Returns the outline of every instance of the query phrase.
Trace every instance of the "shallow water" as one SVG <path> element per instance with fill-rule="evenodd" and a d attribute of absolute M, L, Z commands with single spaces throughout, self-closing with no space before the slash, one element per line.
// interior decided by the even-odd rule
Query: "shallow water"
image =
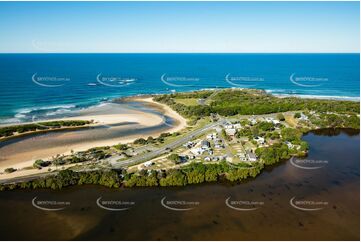
<path fill-rule="evenodd" d="M 0 233 L 2 239 L 19 240 L 71 239 L 82 240 L 253 240 L 359 240 L 359 175 L 360 163 L 359 148 L 360 142 L 358 133 L 351 130 L 344 130 L 337 133 L 324 130 L 322 132 L 310 133 L 304 136 L 304 140 L 308 141 L 310 145 L 308 160 L 319 160 L 326 161 L 322 168 L 313 170 L 297 168 L 287 161 L 266 169 L 257 178 L 238 184 L 206 184 L 176 188 L 159 188 L 109 189 L 98 186 L 77 186 L 57 191 L 43 190 L 9 191 L 0 193 L 0 206 L 1 212 Z M 33 207 L 31 201 L 35 196 L 39 200 L 67 201 L 71 204 L 61 211 L 44 211 Z M 100 197 L 104 200 L 117 200 L 134 202 L 127 211 L 108 211 L 97 207 L 96 200 Z M 249 201 L 258 202 L 256 211 L 238 211 L 226 206 L 225 200 L 230 197 L 230 201 Z M 319 211 L 305 211 L 299 210 L 290 205 L 290 201 L 294 196 L 296 201 L 307 201 L 324 202 Z M 198 203 L 189 206 L 193 210 L 183 211 L 173 211 L 162 206 L 161 201 L 165 196 L 166 201 L 185 201 Z M 252 207 L 233 205 L 237 207 Z"/>
<path fill-rule="evenodd" d="M 78 116 L 85 116 L 91 113 L 91 115 L 114 114 L 118 113 L 121 114 L 131 113 L 135 111 L 140 111 L 155 114 L 161 117 L 164 121 L 158 125 L 147 127 L 141 125 L 135 122 L 128 122 L 109 125 L 86 128 L 85 127 L 77 130 L 53 131 L 44 133 L 30 134 L 25 136 L 14 138 L 0 142 L 0 162 L 9 163 L 20 162 L 29 160 L 42 159 L 59 154 L 70 151 L 71 149 L 76 150 L 77 146 L 85 144 L 92 143 L 96 146 L 97 142 L 103 141 L 114 140 L 126 137 L 136 137 L 142 135 L 150 135 L 155 132 L 166 132 L 175 122 L 171 117 L 164 115 L 158 110 L 154 108 L 150 108 L 143 104 L 138 102 L 130 102 L 126 103 L 110 103 L 99 108 L 90 110 L 86 109 L 80 112 L 74 112 L 73 115 Z"/>

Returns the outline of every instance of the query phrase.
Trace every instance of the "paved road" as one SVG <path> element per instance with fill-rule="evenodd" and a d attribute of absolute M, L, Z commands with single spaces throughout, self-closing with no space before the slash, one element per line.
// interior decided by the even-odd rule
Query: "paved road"
<path fill-rule="evenodd" d="M 221 120 L 214 123 L 209 124 L 199 129 L 193 131 L 188 134 L 184 137 L 181 138 L 154 151 L 125 160 L 121 161 L 116 161 L 121 157 L 110 157 L 108 160 L 112 166 L 112 167 L 116 168 L 120 168 L 130 166 L 145 161 L 150 160 L 165 153 L 169 152 L 170 149 L 172 149 L 176 148 L 185 143 L 192 140 L 196 137 L 225 122 L 224 120 Z"/>

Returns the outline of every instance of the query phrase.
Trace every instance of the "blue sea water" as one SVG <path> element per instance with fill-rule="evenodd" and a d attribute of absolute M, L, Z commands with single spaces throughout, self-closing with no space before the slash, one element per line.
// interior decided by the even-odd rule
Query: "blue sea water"
<path fill-rule="evenodd" d="M 351 99 L 359 100 L 360 92 L 360 54 L 355 54 L 0 54 L 0 123 L 29 121 L 35 115 L 39 117 L 52 117 L 52 115 L 61 115 L 72 110 L 84 108 L 117 97 L 145 94 L 167 93 L 212 88 L 234 87 L 263 89 L 274 94 L 283 95 L 294 95 Z"/>

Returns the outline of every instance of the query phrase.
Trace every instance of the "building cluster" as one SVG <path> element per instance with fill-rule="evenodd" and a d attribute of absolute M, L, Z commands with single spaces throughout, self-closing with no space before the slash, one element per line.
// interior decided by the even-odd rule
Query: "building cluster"
<path fill-rule="evenodd" d="M 227 122 L 224 126 L 225 131 L 228 136 L 234 136 L 236 134 L 237 130 L 238 130 L 242 128 L 242 125 L 240 123 L 236 123 L 234 124 Z"/>

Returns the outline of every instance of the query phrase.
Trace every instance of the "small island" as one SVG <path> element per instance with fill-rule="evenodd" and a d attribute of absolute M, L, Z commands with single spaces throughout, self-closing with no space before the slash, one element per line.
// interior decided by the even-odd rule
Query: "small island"
<path fill-rule="evenodd" d="M 153 102 L 164 105 L 177 113 L 187 120 L 187 125 L 180 130 L 165 132 L 156 137 L 139 138 L 132 141 L 106 146 L 96 147 L 83 151 L 72 152 L 68 154 L 60 154 L 48 160 L 35 159 L 32 169 L 40 171 L 33 175 L 5 179 L 1 180 L 1 190 L 9 190 L 19 188 L 44 188 L 59 189 L 70 185 L 97 184 L 115 188 L 121 187 L 150 186 L 184 186 L 188 184 L 223 181 L 236 182 L 255 177 L 266 167 L 291 158 L 307 156 L 309 146 L 301 137 L 309 131 L 330 128 L 349 128 L 359 130 L 360 108 L 359 102 L 349 101 L 312 99 L 293 97 L 277 97 L 260 90 L 231 88 L 233 89 L 219 89 L 157 95 L 151 96 Z M 4 172 L 15 174 L 17 170 L 9 166 Z M 91 123 L 79 121 L 78 125 L 87 125 Z M 15 131 L 10 134 L 10 130 L 6 135 L 13 135 Z"/>

